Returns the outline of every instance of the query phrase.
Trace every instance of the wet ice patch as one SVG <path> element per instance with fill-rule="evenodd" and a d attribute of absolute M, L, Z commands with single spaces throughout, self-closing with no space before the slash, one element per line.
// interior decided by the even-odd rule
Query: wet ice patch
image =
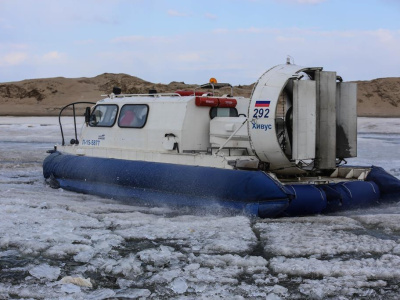
<path fill-rule="evenodd" d="M 371 227 L 376 227 L 381 228 L 389 232 L 394 231 L 400 231 L 400 215 L 398 214 L 384 214 L 380 215 L 363 215 L 353 216 L 353 218 L 357 220 L 366 226 Z"/>
<path fill-rule="evenodd" d="M 358 117 L 357 120 L 357 128 L 359 133 L 381 133 L 385 134 L 390 133 L 400 134 L 400 119 L 398 118 L 376 118 Z"/>
<path fill-rule="evenodd" d="M 34 277 L 38 279 L 46 279 L 50 281 L 52 281 L 56 280 L 59 276 L 62 270 L 58 267 L 53 267 L 46 264 L 41 264 L 43 265 L 36 266 L 29 270 L 29 273 Z"/>
<path fill-rule="evenodd" d="M 147 264 L 150 264 L 156 267 L 161 267 L 168 264 L 175 264 L 179 262 L 179 260 L 185 257 L 182 253 L 174 251 L 174 248 L 166 246 L 161 246 L 155 249 L 147 249 L 142 251 L 137 254 L 141 261 Z"/>
<path fill-rule="evenodd" d="M 135 255 L 132 254 L 127 257 L 115 259 L 109 258 L 104 259 L 100 257 L 93 260 L 88 267 L 88 270 L 93 271 L 102 271 L 109 274 L 116 275 L 122 275 L 128 278 L 134 278 L 139 275 L 143 273 L 143 270 L 141 266 L 142 262 L 137 259 Z"/>
<path fill-rule="evenodd" d="M 341 278 L 330 277 L 324 278 L 321 280 L 305 280 L 299 287 L 299 291 L 304 295 L 313 299 L 325 299 L 328 297 L 333 297 L 339 295 L 351 297 L 355 296 L 363 298 L 377 298 L 378 295 L 374 289 L 383 288 L 388 284 L 386 282 L 381 280 L 373 281 L 369 281 L 363 276 L 346 276 Z"/>
<path fill-rule="evenodd" d="M 98 220 L 84 215 L 67 211 L 56 207 L 54 208 L 42 209 L 39 207 L 32 207 L 28 205 L 4 205 L 0 204 L 0 216 L 3 220 L 0 224 L 0 230 L 4 233 L 0 238 L 0 247 L 13 247 L 19 249 L 22 253 L 38 255 L 39 253 L 49 257 L 54 257 L 58 258 L 77 254 L 82 251 L 87 251 L 91 249 L 91 240 L 90 233 L 97 229 L 102 227 Z M 13 229 L 18 228 L 18 230 Z"/>
<path fill-rule="evenodd" d="M 117 292 L 116 296 L 121 298 L 134 299 L 145 299 L 151 296 L 151 291 L 147 289 L 125 289 L 125 290 Z"/>
<path fill-rule="evenodd" d="M 188 287 L 187 283 L 185 279 L 181 277 L 176 277 L 171 283 L 171 287 L 174 292 L 178 294 L 180 294 L 185 293 L 188 288 Z"/>
<path fill-rule="evenodd" d="M 140 218 L 133 218 L 129 221 L 125 220 L 121 221 L 117 217 L 112 221 L 114 225 L 122 228 L 114 231 L 126 239 L 172 240 L 181 245 L 187 248 L 187 251 L 203 253 L 219 253 L 223 252 L 236 253 L 246 252 L 256 244 L 257 239 L 251 227 L 249 218 L 243 217 L 214 217 L 182 216 L 171 218 L 161 218 L 158 216 L 151 216 L 141 215 Z"/>
<path fill-rule="evenodd" d="M 258 256 L 247 256 L 243 257 L 238 255 L 224 254 L 226 255 L 211 255 L 203 254 L 198 256 L 194 260 L 202 263 L 202 265 L 207 266 L 211 268 L 214 267 L 218 267 L 237 266 L 243 268 L 259 268 L 263 270 L 267 267 L 268 263 L 266 259 L 262 257 Z"/>
<path fill-rule="evenodd" d="M 27 141 L 39 143 L 48 142 L 61 142 L 60 133 L 60 128 L 58 122 L 58 117 L 1 117 L 0 125 L 2 124 L 7 130 L 0 131 L 0 141 L 27 142 Z M 66 135 L 73 133 L 73 121 L 72 117 L 63 117 L 63 129 Z M 77 117 L 78 124 L 83 124 L 83 117 Z M 79 125 L 78 130 L 81 128 Z"/>
<path fill-rule="evenodd" d="M 387 280 L 400 278 L 400 257 L 396 255 L 385 254 L 378 258 L 352 259 L 345 260 L 337 258 L 325 260 L 314 258 L 297 258 L 275 257 L 270 260 L 270 266 L 274 272 L 282 273 L 299 276 L 308 276 L 306 277 L 319 276 L 341 277 L 350 276 L 364 276 L 368 279 L 383 279 Z"/>
<path fill-rule="evenodd" d="M 254 282 L 259 279 L 258 284 L 265 285 L 277 283 L 272 280 L 270 282 L 267 277 L 268 270 L 266 266 L 267 262 L 264 258 L 255 256 L 248 256 L 242 257 L 238 255 L 224 254 L 226 255 L 216 255 L 202 254 L 197 256 L 193 254 L 179 264 L 172 265 L 167 269 L 158 272 L 148 279 L 147 283 L 157 286 L 168 284 L 171 290 L 187 289 L 187 291 L 203 293 L 207 290 L 207 286 L 215 284 L 227 287 L 233 287 L 238 285 L 242 278 L 248 278 L 248 282 Z M 247 291 L 243 291 L 243 295 L 250 295 L 247 293 L 258 293 L 257 287 Z M 215 296 L 219 294 L 217 294 L 208 294 Z M 257 277 L 252 275 L 258 274 Z"/>
<path fill-rule="evenodd" d="M 81 292 L 81 288 L 79 286 L 72 284 L 66 284 L 61 287 L 61 291 L 67 294 L 74 294 L 79 293 Z"/>
<path fill-rule="evenodd" d="M 91 300 L 98 300 L 107 299 L 115 296 L 116 294 L 116 292 L 111 289 L 99 289 L 95 291 L 86 295 L 86 299 Z"/>
<path fill-rule="evenodd" d="M 363 226 L 358 221 L 344 217 L 325 217 L 312 217 L 300 219 L 284 219 L 276 221 L 267 221 L 257 224 L 254 228 L 260 232 L 260 236 L 264 243 L 264 250 L 274 255 L 292 256 L 329 255 L 336 255 L 348 253 L 384 253 L 389 252 L 396 246 L 396 242 L 389 240 L 382 240 L 367 234 L 362 234 Z M 359 235 L 353 232 L 359 231 Z"/>

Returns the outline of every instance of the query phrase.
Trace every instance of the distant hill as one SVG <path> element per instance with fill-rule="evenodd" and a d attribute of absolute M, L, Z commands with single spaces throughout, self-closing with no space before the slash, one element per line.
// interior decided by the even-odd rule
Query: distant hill
<path fill-rule="evenodd" d="M 173 82 L 166 84 L 153 83 L 125 74 L 117 74 L 105 73 L 92 78 L 68 78 L 58 77 L 54 78 L 25 80 L 17 82 L 0 83 L 0 115 L 23 116 L 45 116 L 58 115 L 60 108 L 72 102 L 84 101 L 95 102 L 100 99 L 102 94 L 110 94 L 114 86 L 120 87 L 123 93 L 144 94 L 148 93 L 150 89 L 154 89 L 158 92 L 173 92 L 180 89 L 192 89 L 198 85 Z M 374 117 L 400 117 L 400 78 L 383 78 L 370 81 L 358 81 L 358 115 Z M 254 84 L 234 87 L 234 95 L 250 97 Z M 231 93 L 229 89 L 222 93 Z"/>
<path fill-rule="evenodd" d="M 360 81 L 356 82 L 358 85 L 358 108 L 357 106 L 359 116 L 377 117 L 400 117 L 400 78 L 397 77 L 393 78 L 381 78 L 368 81 Z"/>

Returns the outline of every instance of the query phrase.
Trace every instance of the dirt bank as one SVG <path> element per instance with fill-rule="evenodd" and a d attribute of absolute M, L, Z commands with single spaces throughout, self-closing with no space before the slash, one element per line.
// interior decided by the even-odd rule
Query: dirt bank
<path fill-rule="evenodd" d="M 61 77 L 42 79 L 33 79 L 16 82 L 0 83 L 0 115 L 29 116 L 48 116 L 57 115 L 60 108 L 72 102 L 83 101 L 95 102 L 100 99 L 102 94 L 109 94 L 114 86 L 121 87 L 123 93 L 148 93 L 149 89 L 154 89 L 158 92 L 173 92 L 179 89 L 190 89 L 196 86 L 179 82 L 172 82 L 168 84 L 158 84 L 149 82 L 136 77 L 125 74 L 115 74 L 105 73 L 92 78 L 65 78 Z M 358 115 L 372 117 L 400 117 L 400 78 L 382 78 L 369 81 L 358 81 Z M 234 87 L 234 95 L 249 97 L 254 84 Z"/>

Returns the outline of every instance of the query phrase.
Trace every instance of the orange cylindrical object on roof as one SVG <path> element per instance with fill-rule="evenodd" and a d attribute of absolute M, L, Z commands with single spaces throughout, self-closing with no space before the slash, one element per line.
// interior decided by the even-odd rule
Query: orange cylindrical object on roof
<path fill-rule="evenodd" d="M 228 107 L 232 107 L 232 108 L 236 107 L 237 103 L 237 100 L 233 98 L 219 98 L 219 105 L 218 107 L 224 108 Z"/>
<path fill-rule="evenodd" d="M 196 97 L 195 102 L 197 107 L 198 106 L 205 106 L 214 107 L 218 107 L 219 103 L 219 98 L 209 97 Z"/>

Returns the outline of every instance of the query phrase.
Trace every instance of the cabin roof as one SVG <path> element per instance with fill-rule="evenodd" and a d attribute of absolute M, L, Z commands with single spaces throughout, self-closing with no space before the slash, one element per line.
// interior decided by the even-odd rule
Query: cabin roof
<path fill-rule="evenodd" d="M 181 96 L 176 93 L 168 93 L 166 94 L 123 94 L 115 96 L 116 95 L 101 99 L 96 103 L 100 104 L 117 104 L 122 103 L 120 104 L 131 103 L 154 103 L 158 102 L 159 103 L 163 102 L 176 103 L 188 102 L 195 99 L 195 96 Z"/>

